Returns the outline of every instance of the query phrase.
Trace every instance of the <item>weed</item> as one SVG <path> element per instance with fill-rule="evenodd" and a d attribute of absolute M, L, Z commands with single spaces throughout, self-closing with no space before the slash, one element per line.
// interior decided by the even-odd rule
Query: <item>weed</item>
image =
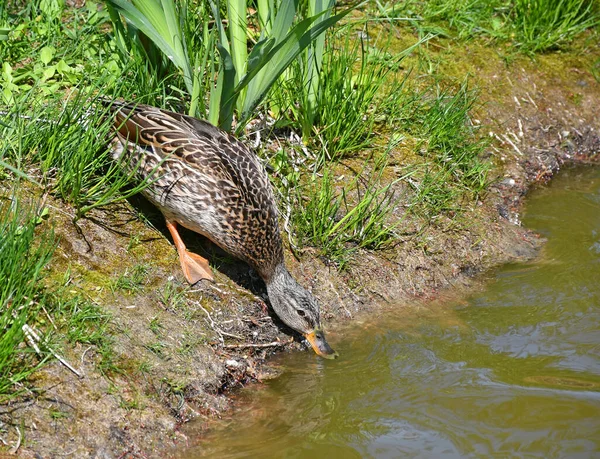
<path fill-rule="evenodd" d="M 98 357 L 95 361 L 95 365 L 102 374 L 107 375 L 120 372 L 115 352 L 113 347 L 114 341 L 112 329 L 112 316 L 101 309 L 98 305 L 69 289 L 66 284 L 60 288 L 56 288 L 48 294 L 48 301 L 47 310 L 54 318 L 54 322 L 58 330 L 58 340 L 70 343 L 80 343 L 92 346 Z"/>
<path fill-rule="evenodd" d="M 483 36 L 506 42 L 511 42 L 514 48 L 531 55 L 548 50 L 559 48 L 587 29 L 597 26 L 600 22 L 597 5 L 591 0 L 432 0 L 427 2 L 413 1 L 404 3 L 400 6 L 396 5 L 381 5 L 377 14 L 390 18 L 409 16 L 411 24 L 422 32 L 430 32 L 440 36 L 452 36 L 455 31 L 459 38 L 470 38 L 476 36 Z"/>
<path fill-rule="evenodd" d="M 335 184 L 333 174 L 328 168 L 324 169 L 321 176 L 314 173 L 306 185 L 297 189 L 295 212 L 293 216 L 294 226 L 302 242 L 319 248 L 322 255 L 330 259 L 343 268 L 357 249 L 362 248 L 376 249 L 384 247 L 394 240 L 394 228 L 399 222 L 391 223 L 391 215 L 395 207 L 396 200 L 393 189 L 394 182 L 383 185 L 382 176 L 387 160 L 387 153 L 376 160 L 369 173 L 367 161 L 362 172 L 348 183 Z M 361 182 L 360 176 L 367 176 Z"/>
<path fill-rule="evenodd" d="M 149 374 L 152 368 L 152 365 L 146 360 L 142 360 L 144 361 L 139 362 L 137 369 L 138 372 L 142 374 Z"/>
<path fill-rule="evenodd" d="M 388 76 L 398 69 L 399 63 L 411 51 L 413 46 L 393 57 L 388 56 L 385 43 L 380 49 L 373 46 L 367 32 L 357 33 L 352 27 L 346 26 L 326 41 L 322 68 L 317 90 L 298 90 L 302 85 L 302 76 L 305 72 L 301 67 L 295 66 L 290 80 L 284 83 L 274 95 L 292 124 L 298 123 L 306 143 L 314 143 L 318 139 L 317 151 L 321 153 L 316 167 L 322 167 L 325 161 L 334 161 L 348 154 L 372 146 L 376 123 L 381 122 L 381 113 L 386 105 L 396 103 L 397 94 L 402 91 L 404 80 L 397 81 Z"/>
<path fill-rule="evenodd" d="M 199 335 L 197 333 L 193 333 L 185 332 L 183 336 L 182 342 L 177 351 L 180 355 L 189 355 L 193 353 L 198 347 L 207 343 L 207 339 L 203 334 Z"/>
<path fill-rule="evenodd" d="M 0 132 L 5 141 L 0 148 L 0 157 L 5 157 L 4 161 L 12 161 L 16 168 L 25 161 L 38 161 L 44 178 L 43 182 L 61 197 L 76 207 L 76 218 L 80 218 L 95 208 L 122 201 L 144 189 L 148 182 L 143 180 L 136 185 L 126 189 L 125 187 L 137 176 L 135 168 L 127 173 L 119 162 L 112 159 L 108 144 L 110 123 L 105 113 L 101 111 L 90 111 L 90 103 L 81 92 L 69 104 L 62 106 L 36 104 L 32 107 L 25 103 L 32 90 L 19 99 L 19 103 L 12 106 L 8 116 L 11 120 L 11 124 L 0 128 Z M 87 128 L 94 125 L 94 129 Z"/>
<path fill-rule="evenodd" d="M 465 82 L 455 92 L 436 83 L 423 90 L 415 89 L 405 97 L 405 103 L 389 115 L 397 122 L 401 124 L 411 135 L 418 139 L 416 149 L 424 161 L 407 168 L 413 172 L 408 181 L 415 191 L 413 209 L 419 212 L 419 204 L 425 204 L 424 214 L 436 215 L 447 210 L 457 210 L 461 203 L 461 197 L 468 195 L 477 197 L 485 190 L 488 184 L 487 174 L 491 165 L 481 160 L 481 156 L 487 145 L 487 139 L 477 137 L 477 127 L 470 121 L 470 113 L 476 100 L 476 95 Z"/>
<path fill-rule="evenodd" d="M 157 336 L 162 334 L 163 325 L 160 322 L 159 316 L 155 316 L 150 320 L 149 325 L 149 329 Z"/>
<path fill-rule="evenodd" d="M 136 234 L 137 235 L 132 235 L 129 240 L 127 247 L 127 252 L 130 252 L 141 244 L 141 240 L 140 236 Z"/>
<path fill-rule="evenodd" d="M 14 195 L 6 201 L 0 201 L 0 286 L 0 400 L 11 399 L 17 392 L 15 387 L 37 368 L 39 363 L 30 358 L 29 352 L 18 347 L 24 340 L 23 325 L 32 323 L 41 307 L 46 301 L 40 282 L 44 267 L 49 260 L 54 248 L 53 235 L 46 229 L 41 229 L 40 234 L 36 235 L 38 212 L 35 207 L 22 206 Z"/>
<path fill-rule="evenodd" d="M 158 341 L 144 346 L 147 349 L 152 352 L 157 356 L 162 358 L 164 355 L 163 350 L 167 347 L 165 343 Z"/>
<path fill-rule="evenodd" d="M 129 293 L 135 293 L 140 291 L 145 284 L 150 267 L 146 264 L 141 263 L 136 265 L 131 269 L 126 269 L 124 273 L 120 275 L 115 279 L 110 282 L 109 287 L 114 294 L 117 291 L 121 291 Z"/>
<path fill-rule="evenodd" d="M 522 51 L 531 54 L 556 48 L 569 41 L 574 37 L 589 28 L 600 24 L 600 16 L 592 0 L 515 0 L 512 14 L 515 30 L 517 34 L 516 44 Z"/>
<path fill-rule="evenodd" d="M 54 420 L 59 420 L 64 419 L 70 417 L 69 413 L 54 409 L 50 409 L 49 412 L 50 417 Z"/>
<path fill-rule="evenodd" d="M 185 304 L 186 300 L 185 296 L 188 289 L 182 288 L 173 282 L 172 281 L 168 281 L 163 288 L 158 291 L 158 295 L 159 299 L 166 309 L 173 310 L 179 310 Z"/>

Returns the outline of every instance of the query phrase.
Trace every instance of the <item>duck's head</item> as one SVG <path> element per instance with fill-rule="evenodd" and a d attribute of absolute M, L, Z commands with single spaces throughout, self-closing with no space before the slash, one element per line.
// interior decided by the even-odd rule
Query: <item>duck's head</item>
<path fill-rule="evenodd" d="M 329 359 L 335 359 L 338 355 L 328 344 L 320 325 L 320 317 L 319 306 L 313 295 L 296 281 L 282 264 L 277 267 L 274 274 L 267 283 L 267 289 L 272 308 L 278 316 L 286 325 L 299 332 L 307 339 L 316 353 L 322 357 Z"/>

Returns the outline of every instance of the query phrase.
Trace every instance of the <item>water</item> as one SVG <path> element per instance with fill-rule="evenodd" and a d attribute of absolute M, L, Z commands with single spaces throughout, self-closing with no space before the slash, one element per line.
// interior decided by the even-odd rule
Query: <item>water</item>
<path fill-rule="evenodd" d="M 549 186 L 535 191 L 529 199 L 523 223 L 549 239 L 540 257 L 533 263 L 506 266 L 491 275 L 485 291 L 460 304 L 406 308 L 354 325 L 332 337 L 332 343 L 342 356 L 338 361 L 326 361 L 308 353 L 283 356 L 284 375 L 270 382 L 241 392 L 239 407 L 231 417 L 214 424 L 206 431 L 197 430 L 198 444 L 185 452 L 182 457 L 242 458 L 247 457 L 334 458 L 374 457 L 381 458 L 429 458 L 498 457 L 583 458 L 600 457 L 600 168 L 564 170 Z M 194 436 L 194 426 L 187 434 Z"/>

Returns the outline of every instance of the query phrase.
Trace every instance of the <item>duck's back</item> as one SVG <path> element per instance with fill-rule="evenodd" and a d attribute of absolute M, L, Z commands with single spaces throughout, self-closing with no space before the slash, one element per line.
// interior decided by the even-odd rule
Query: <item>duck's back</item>
<path fill-rule="evenodd" d="M 281 239 L 278 225 L 277 208 L 272 188 L 265 170 L 255 154 L 236 138 L 205 121 L 144 105 L 113 103 L 110 108 L 115 115 L 115 127 L 118 132 L 115 154 L 126 155 L 125 161 L 132 167 L 137 167 L 140 177 L 148 178 L 151 183 L 144 193 L 167 217 L 194 231 L 204 235 L 235 256 L 247 262 L 266 278 L 283 258 Z"/>

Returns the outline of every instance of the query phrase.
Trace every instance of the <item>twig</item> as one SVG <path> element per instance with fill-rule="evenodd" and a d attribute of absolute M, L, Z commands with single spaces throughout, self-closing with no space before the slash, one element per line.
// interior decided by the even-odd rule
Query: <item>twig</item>
<path fill-rule="evenodd" d="M 18 438 L 15 446 L 10 449 L 9 452 L 11 454 L 16 454 L 20 446 L 22 438 L 22 435 L 20 430 L 18 426 L 15 426 L 15 428 L 18 434 Z"/>
<path fill-rule="evenodd" d="M 219 331 L 222 335 L 237 339 L 243 339 L 243 337 L 234 334 L 228 333 L 220 329 L 218 329 Z"/>
<path fill-rule="evenodd" d="M 55 330 L 59 330 L 58 329 L 53 320 L 44 306 L 45 305 L 41 305 L 42 309 L 46 315 L 50 322 L 54 328 Z"/>
<path fill-rule="evenodd" d="M 33 328 L 26 324 L 21 327 L 28 343 L 34 350 L 38 355 L 42 353 L 37 345 L 37 344 L 42 342 L 40 337 Z M 78 371 L 72 366 L 61 356 L 57 353 L 46 343 L 44 343 L 48 351 L 61 363 L 67 368 L 80 378 L 83 378 L 82 374 Z"/>
<path fill-rule="evenodd" d="M 262 348 L 275 347 L 284 346 L 293 342 L 293 338 L 289 340 L 282 342 L 279 341 L 267 343 L 251 343 L 237 344 L 223 345 L 222 347 L 226 349 L 231 349 L 254 348 Z"/>
<path fill-rule="evenodd" d="M 85 357 L 88 351 L 90 351 L 92 348 L 92 346 L 89 346 L 88 348 L 83 351 L 81 358 L 81 367 L 83 368 L 85 363 L 84 362 Z"/>
<path fill-rule="evenodd" d="M 209 320 L 211 328 L 216 332 L 218 333 L 220 340 L 222 345 L 224 345 L 224 341 L 223 336 L 226 336 L 237 339 L 243 339 L 243 337 L 223 331 L 220 327 L 218 327 L 214 320 L 212 318 L 210 314 L 201 304 L 197 303 L 197 304 L 202 311 L 206 314 Z"/>
<path fill-rule="evenodd" d="M 536 109 L 539 109 L 537 105 L 530 95 L 528 91 L 526 94 L 529 100 L 533 105 Z"/>
<path fill-rule="evenodd" d="M 502 137 L 505 141 L 509 143 L 520 156 L 523 156 L 523 154 L 516 145 L 515 143 L 511 141 L 509 137 L 507 135 L 503 134 Z"/>

